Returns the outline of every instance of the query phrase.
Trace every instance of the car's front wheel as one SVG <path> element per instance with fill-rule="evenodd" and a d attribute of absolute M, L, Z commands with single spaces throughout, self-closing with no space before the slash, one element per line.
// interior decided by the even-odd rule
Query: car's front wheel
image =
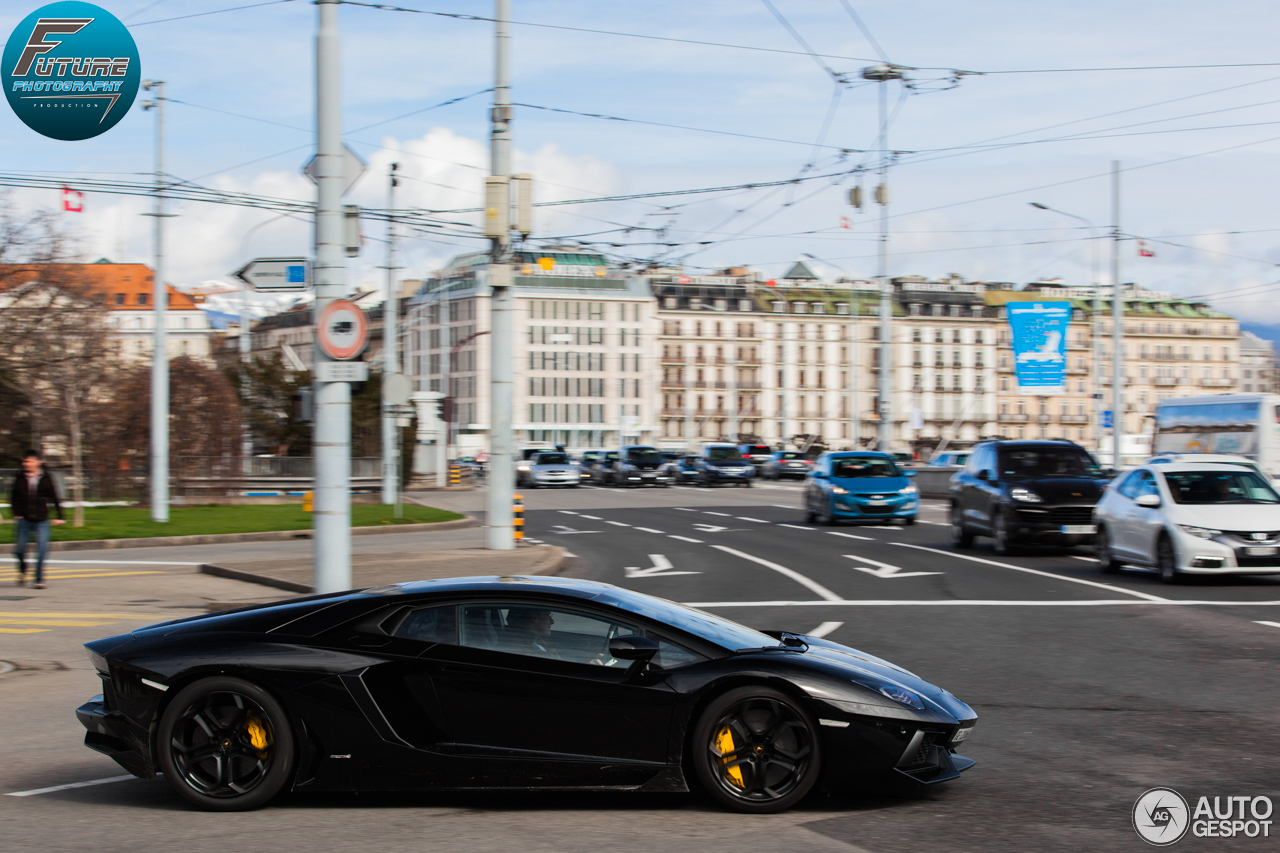
<path fill-rule="evenodd" d="M 692 757 L 698 777 L 709 794 L 722 805 L 734 811 L 753 813 L 770 813 L 784 810 L 798 803 L 814 786 L 821 772 L 820 744 L 813 716 L 795 700 L 779 691 L 764 686 L 746 686 L 729 691 L 712 701 L 699 718 L 693 734 Z"/>
<path fill-rule="evenodd" d="M 1008 524 L 1004 513 L 1000 512 L 994 515 L 992 526 L 992 534 L 994 549 L 997 554 L 1003 556 L 1008 556 L 1015 553 L 1015 548 L 1008 529 Z"/>
<path fill-rule="evenodd" d="M 1156 562 L 1162 582 L 1172 584 L 1182 581 L 1182 576 L 1178 569 L 1175 551 L 1172 543 L 1167 535 L 1161 535 L 1156 545 Z"/>
<path fill-rule="evenodd" d="M 1095 540 L 1095 557 L 1098 561 L 1101 569 L 1105 573 L 1119 573 L 1122 564 L 1115 558 L 1110 541 L 1110 535 L 1106 527 L 1100 525 L 1097 529 Z"/>
<path fill-rule="evenodd" d="M 953 504 L 950 510 L 950 531 L 952 544 L 958 548 L 970 548 L 973 544 L 973 533 L 968 530 L 963 521 L 962 514 L 959 507 Z"/>
<path fill-rule="evenodd" d="M 264 805 L 284 788 L 294 772 L 295 752 L 293 731 L 284 709 L 269 692 L 244 679 L 220 676 L 203 679 L 184 687 L 171 701 L 161 718 L 156 740 L 159 763 L 165 779 L 179 795 L 200 808 L 217 811 L 248 810 Z"/>

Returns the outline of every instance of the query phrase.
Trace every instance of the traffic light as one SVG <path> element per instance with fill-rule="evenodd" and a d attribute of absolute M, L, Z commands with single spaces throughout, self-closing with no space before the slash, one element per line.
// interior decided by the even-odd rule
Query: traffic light
<path fill-rule="evenodd" d="M 292 396 L 294 418 L 302 424 L 308 424 L 314 422 L 314 406 L 313 389 L 309 386 L 298 389 Z"/>
<path fill-rule="evenodd" d="M 440 421 L 446 423 L 451 423 L 453 414 L 453 399 L 450 397 L 443 397 L 436 401 L 437 405 L 437 416 Z"/>

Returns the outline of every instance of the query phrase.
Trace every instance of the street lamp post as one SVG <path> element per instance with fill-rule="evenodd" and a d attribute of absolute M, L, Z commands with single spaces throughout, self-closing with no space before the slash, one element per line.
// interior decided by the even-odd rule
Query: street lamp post
<path fill-rule="evenodd" d="M 1090 265 L 1093 297 L 1092 302 L 1092 330 L 1094 357 L 1093 398 L 1093 417 L 1095 436 L 1095 449 L 1101 455 L 1103 442 L 1103 412 L 1105 405 L 1103 398 L 1103 380 L 1102 375 L 1105 346 L 1103 339 L 1104 324 L 1097 254 L 1100 231 L 1089 219 L 1036 202 L 1030 202 L 1030 206 L 1072 218 L 1085 224 L 1090 232 Z"/>
<path fill-rule="evenodd" d="M 150 423 L 150 497 L 152 522 L 169 522 L 169 383 L 169 366 L 167 348 L 167 291 L 164 266 L 164 194 L 165 184 L 163 158 L 164 126 L 164 81 L 144 81 L 143 88 L 154 93 L 154 99 L 144 102 L 143 108 L 156 110 L 155 160 L 155 184 L 153 237 L 154 245 L 153 294 L 153 314 L 154 320 L 151 377 Z"/>

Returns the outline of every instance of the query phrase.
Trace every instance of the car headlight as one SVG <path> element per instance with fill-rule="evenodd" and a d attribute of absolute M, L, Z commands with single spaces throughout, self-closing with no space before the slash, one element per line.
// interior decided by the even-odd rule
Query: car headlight
<path fill-rule="evenodd" d="M 87 650 L 90 661 L 96 670 L 103 675 L 109 675 L 109 665 L 107 660 L 104 656 L 97 652 L 90 649 Z"/>
<path fill-rule="evenodd" d="M 909 495 L 918 493 L 918 487 L 914 484 L 909 484 L 909 485 L 899 490 L 899 494 Z"/>
<path fill-rule="evenodd" d="M 845 495 L 849 494 L 848 490 L 842 487 L 836 486 L 832 486 L 832 493 L 836 495 Z"/>
<path fill-rule="evenodd" d="M 889 684 L 880 684 L 877 688 L 880 694 L 898 703 L 916 710 L 925 710 L 925 705 L 922 699 L 915 693 L 897 685 Z"/>
<path fill-rule="evenodd" d="M 1202 539 L 1209 540 L 1221 534 L 1220 530 L 1205 528 L 1189 525 L 1178 525 L 1183 532 Z"/>
<path fill-rule="evenodd" d="M 527 464 L 517 464 L 517 470 L 522 471 L 531 471 L 531 465 Z"/>
<path fill-rule="evenodd" d="M 1026 488 L 1020 487 L 1016 487 L 1011 490 L 1010 495 L 1013 500 L 1021 501 L 1031 503 L 1038 503 L 1042 502 L 1042 498 L 1036 493 Z"/>

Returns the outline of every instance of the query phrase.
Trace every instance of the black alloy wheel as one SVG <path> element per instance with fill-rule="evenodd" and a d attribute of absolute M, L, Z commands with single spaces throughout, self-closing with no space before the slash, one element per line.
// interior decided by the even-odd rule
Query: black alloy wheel
<path fill-rule="evenodd" d="M 959 506 L 953 503 L 950 509 L 950 530 L 951 542 L 955 547 L 964 549 L 971 548 L 973 544 L 974 534 L 965 526 Z"/>
<path fill-rule="evenodd" d="M 722 805 L 734 811 L 753 813 L 780 812 L 795 805 L 812 789 L 820 774 L 821 758 L 816 726 L 811 715 L 793 699 L 778 691 L 762 686 L 746 686 L 729 691 L 713 701 L 699 718 L 692 743 L 693 759 L 698 776 L 707 792 Z"/>
<path fill-rule="evenodd" d="M 1007 521 L 1004 512 L 997 512 L 993 518 L 992 527 L 992 534 L 994 550 L 998 555 L 1007 556 L 1014 554 L 1016 550 L 1009 533 Z"/>
<path fill-rule="evenodd" d="M 200 808 L 217 811 L 251 810 L 265 804 L 283 789 L 293 775 L 295 758 L 294 737 L 288 717 L 274 697 L 253 683 L 234 677 L 211 677 L 196 682 L 179 691 L 161 717 L 156 743 L 160 767 L 168 784 L 182 797 Z"/>
<path fill-rule="evenodd" d="M 1115 557 L 1110 546 L 1109 534 L 1105 526 L 1100 525 L 1097 530 L 1095 538 L 1095 557 L 1098 561 L 1102 572 L 1110 574 L 1119 573 L 1122 564 Z"/>
<path fill-rule="evenodd" d="M 1182 576 L 1177 567 L 1176 557 L 1173 545 L 1168 536 L 1162 533 L 1156 544 L 1156 562 L 1161 581 L 1168 584 L 1180 583 Z"/>

